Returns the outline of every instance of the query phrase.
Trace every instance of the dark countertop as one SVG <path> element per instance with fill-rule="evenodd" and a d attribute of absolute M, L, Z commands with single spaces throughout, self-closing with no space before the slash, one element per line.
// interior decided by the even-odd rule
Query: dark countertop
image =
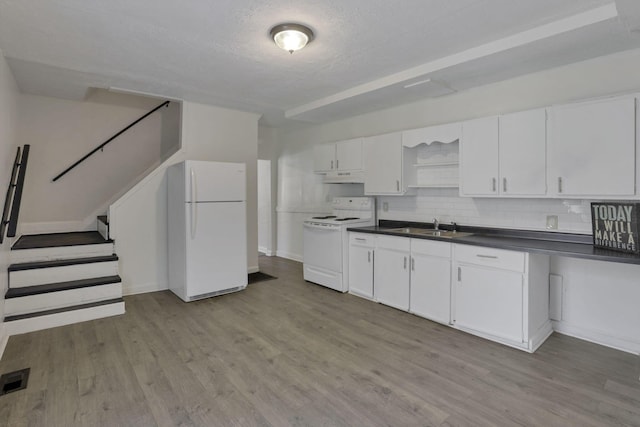
<path fill-rule="evenodd" d="M 405 227 L 432 228 L 432 224 L 400 221 L 381 220 L 378 226 L 360 227 L 349 227 L 348 231 L 442 241 L 453 243 L 496 248 L 543 254 L 631 264 L 640 264 L 640 255 L 599 248 L 592 246 L 592 236 L 588 235 L 552 232 L 500 229 L 464 226 L 458 226 L 458 231 L 474 234 L 470 236 L 452 238 L 429 236 L 390 231 L 391 229 Z M 451 230 L 450 224 L 439 227 L 444 230 Z"/>

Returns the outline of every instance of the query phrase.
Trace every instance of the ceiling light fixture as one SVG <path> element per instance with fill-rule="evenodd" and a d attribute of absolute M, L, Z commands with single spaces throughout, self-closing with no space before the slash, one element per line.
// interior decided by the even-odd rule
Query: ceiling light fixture
<path fill-rule="evenodd" d="M 314 39 L 314 34 L 311 29 L 301 24 L 286 23 L 277 25 L 271 29 L 270 34 L 276 45 L 292 54 L 293 52 L 303 48 Z"/>

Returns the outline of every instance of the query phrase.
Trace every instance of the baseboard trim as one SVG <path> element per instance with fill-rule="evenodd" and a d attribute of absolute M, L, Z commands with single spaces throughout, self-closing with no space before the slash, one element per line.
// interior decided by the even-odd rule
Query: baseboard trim
<path fill-rule="evenodd" d="M 303 262 L 303 258 L 301 255 L 283 251 L 278 250 L 276 253 L 277 256 L 280 257 L 292 260 L 294 261 Z"/>
<path fill-rule="evenodd" d="M 597 331 L 592 330 L 569 324 L 565 322 L 553 321 L 552 324 L 554 331 L 564 335 L 570 336 L 590 342 L 633 354 L 640 355 L 640 342 L 631 340 L 625 338 L 617 337 Z"/>
<path fill-rule="evenodd" d="M 259 272 L 259 266 L 251 266 L 249 267 L 248 268 L 248 274 Z"/>
<path fill-rule="evenodd" d="M 138 285 L 133 286 L 124 284 L 123 281 L 123 296 L 135 295 L 140 294 L 162 291 L 170 289 L 169 288 L 168 284 L 159 284 L 155 282 Z"/>
<path fill-rule="evenodd" d="M 270 256 L 270 257 L 275 255 L 275 252 L 267 249 L 266 247 L 258 247 L 258 251 L 261 253 L 265 254 L 266 256 Z"/>
<path fill-rule="evenodd" d="M 1 324 L 0 325 L 0 360 L 1 360 L 4 353 L 4 351 L 8 342 L 9 336 L 8 332 L 4 324 L 5 323 Z"/>
<path fill-rule="evenodd" d="M 529 345 L 532 351 L 535 352 L 549 337 L 553 333 L 553 329 L 551 321 L 546 321 L 533 335 L 529 340 Z"/>

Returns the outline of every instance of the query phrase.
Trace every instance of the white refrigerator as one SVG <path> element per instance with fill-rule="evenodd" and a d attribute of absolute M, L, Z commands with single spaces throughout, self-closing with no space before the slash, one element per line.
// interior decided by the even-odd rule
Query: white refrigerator
<path fill-rule="evenodd" d="M 247 285 L 246 191 L 246 166 L 242 163 L 229 163 L 188 160 L 168 167 L 168 269 L 170 290 L 186 302 L 245 289 Z"/>

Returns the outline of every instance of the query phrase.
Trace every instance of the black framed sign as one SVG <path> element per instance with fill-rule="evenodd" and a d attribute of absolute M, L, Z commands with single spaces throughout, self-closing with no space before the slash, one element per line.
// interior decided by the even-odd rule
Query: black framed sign
<path fill-rule="evenodd" d="M 640 253 L 638 242 L 638 211 L 640 208 L 640 203 L 606 202 L 592 202 L 591 207 L 593 242 L 594 246 L 604 248 L 625 252 L 634 253 Z"/>

